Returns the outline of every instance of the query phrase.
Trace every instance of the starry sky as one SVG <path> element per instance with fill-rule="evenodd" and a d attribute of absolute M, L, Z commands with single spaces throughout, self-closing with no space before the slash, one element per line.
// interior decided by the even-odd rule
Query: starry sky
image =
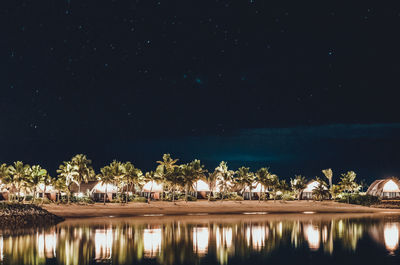
<path fill-rule="evenodd" d="M 217 0 L 210 1 L 138 0 L 127 1 L 109 0 L 5 0 L 0 3 L 0 121 L 0 161 L 9 163 L 16 160 L 42 165 L 54 171 L 60 162 L 77 153 L 87 153 L 97 169 L 113 159 L 128 160 L 144 170 L 151 170 L 164 152 L 170 153 L 185 163 L 197 157 L 206 163 L 207 168 L 212 169 L 223 159 L 234 168 L 243 165 L 249 166 L 254 170 L 261 166 L 270 166 L 272 171 L 285 178 L 298 174 L 314 177 L 323 168 L 332 167 L 335 174 L 352 169 L 368 180 L 388 175 L 400 175 L 400 118 L 397 92 L 400 84 L 400 7 L 386 3 L 352 2 L 322 1 L 308 5 L 305 1 Z"/>

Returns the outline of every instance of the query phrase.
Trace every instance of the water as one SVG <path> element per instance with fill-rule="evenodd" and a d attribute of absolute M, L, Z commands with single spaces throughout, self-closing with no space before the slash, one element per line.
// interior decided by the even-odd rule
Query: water
<path fill-rule="evenodd" d="M 295 214 L 277 215 L 261 213 L 257 215 L 162 216 L 152 217 L 81 219 L 70 220 L 46 229 L 0 230 L 0 264 L 132 264 L 297 264 L 368 264 L 400 264 L 399 242 L 400 238 L 400 215 L 386 215 L 354 214 L 350 215 L 338 214 Z"/>

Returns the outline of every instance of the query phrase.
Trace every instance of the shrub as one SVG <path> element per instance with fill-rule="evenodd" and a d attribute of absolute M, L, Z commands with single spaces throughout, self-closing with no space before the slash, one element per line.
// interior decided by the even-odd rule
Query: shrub
<path fill-rule="evenodd" d="M 146 203 L 147 202 L 147 198 L 143 197 L 138 197 L 140 196 L 133 198 L 132 200 L 133 202 L 137 202 Z"/>
<path fill-rule="evenodd" d="M 197 198 L 193 196 L 189 195 L 188 196 L 188 201 L 197 201 Z"/>
<path fill-rule="evenodd" d="M 379 197 L 370 195 L 352 194 L 344 194 L 337 199 L 338 202 L 346 203 L 349 201 L 350 204 L 354 204 L 366 206 L 370 206 L 375 204 L 379 204 L 381 201 L 381 199 Z"/>

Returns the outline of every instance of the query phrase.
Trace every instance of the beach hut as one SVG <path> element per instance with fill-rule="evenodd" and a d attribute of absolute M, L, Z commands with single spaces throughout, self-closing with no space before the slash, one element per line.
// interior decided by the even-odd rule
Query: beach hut
<path fill-rule="evenodd" d="M 313 190 L 319 185 L 318 181 L 314 180 L 307 184 L 306 188 L 302 190 L 300 195 L 300 199 L 304 200 L 308 200 L 313 199 Z M 325 187 L 325 190 L 328 190 L 328 187 Z"/>
<path fill-rule="evenodd" d="M 0 201 L 3 200 L 8 200 L 8 195 L 9 193 L 7 189 L 6 188 L 5 184 L 2 183 L 0 179 Z"/>
<path fill-rule="evenodd" d="M 98 181 L 89 193 L 95 201 L 104 201 L 104 197 L 106 194 L 106 201 L 111 201 L 115 198 L 116 198 L 118 191 L 118 187 L 115 185 L 110 183 L 106 184 L 100 181 Z"/>
<path fill-rule="evenodd" d="M 145 196 L 147 198 L 150 192 L 150 197 L 155 200 L 161 199 L 160 198 L 160 194 L 163 193 L 163 185 L 162 183 L 158 183 L 154 181 L 149 181 L 143 186 L 142 190 L 143 196 Z"/>
<path fill-rule="evenodd" d="M 211 191 L 209 185 L 203 180 L 198 180 L 193 184 L 193 188 L 197 193 L 197 197 L 200 198 L 206 199 Z"/>
<path fill-rule="evenodd" d="M 58 192 L 52 185 L 48 185 L 45 187 L 46 186 L 42 183 L 43 184 L 39 184 L 37 191 L 37 197 L 39 198 L 43 198 L 45 197 L 51 200 L 55 201 L 57 196 L 57 192 Z"/>
<path fill-rule="evenodd" d="M 255 182 L 252 186 L 251 193 L 252 199 L 257 199 L 261 196 L 262 196 L 264 192 L 267 192 L 267 189 L 261 183 Z M 248 187 L 246 187 L 243 194 L 244 199 L 249 199 L 250 197 L 250 188 Z"/>
<path fill-rule="evenodd" d="M 374 181 L 370 186 L 367 191 L 367 195 L 377 196 L 383 199 L 400 199 L 400 180 L 394 177 L 389 177 L 391 178 L 382 179 Z"/>

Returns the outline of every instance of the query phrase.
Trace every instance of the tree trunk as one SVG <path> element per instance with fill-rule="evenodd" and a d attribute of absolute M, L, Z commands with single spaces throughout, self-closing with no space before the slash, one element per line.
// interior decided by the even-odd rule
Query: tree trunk
<path fill-rule="evenodd" d="M 208 201 L 210 202 L 211 195 L 211 191 L 209 191 L 208 196 Z"/>
<path fill-rule="evenodd" d="M 174 199 L 175 195 L 174 197 L 175 193 L 175 190 L 173 185 L 172 187 L 172 201 L 175 205 L 175 197 Z"/>
<path fill-rule="evenodd" d="M 248 188 L 249 186 L 249 200 L 252 201 L 252 196 L 251 187 L 249 184 Z"/>
<path fill-rule="evenodd" d="M 153 184 L 153 182 L 150 189 L 150 192 L 148 194 L 148 204 L 150 204 L 151 199 L 151 195 Z"/>
<path fill-rule="evenodd" d="M 35 185 L 34 193 L 32 201 L 32 203 L 34 203 L 36 199 L 36 194 L 37 192 L 36 187 Z"/>
<path fill-rule="evenodd" d="M 126 191 L 126 204 L 128 204 L 128 190 L 129 184 L 128 179 L 127 177 Z"/>
<path fill-rule="evenodd" d="M 107 191 L 107 183 L 106 185 L 104 197 L 104 205 L 106 205 L 106 201 Z"/>
<path fill-rule="evenodd" d="M 185 184 L 185 201 L 187 204 L 188 200 L 188 184 Z"/>

